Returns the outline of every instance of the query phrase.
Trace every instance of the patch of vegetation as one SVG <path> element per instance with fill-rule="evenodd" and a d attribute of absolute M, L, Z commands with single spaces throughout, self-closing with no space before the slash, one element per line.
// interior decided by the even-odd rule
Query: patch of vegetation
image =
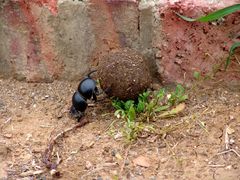
<path fill-rule="evenodd" d="M 124 101 L 116 99 L 112 101 L 112 105 L 116 110 L 114 114 L 117 118 L 124 120 L 121 132 L 124 137 L 125 137 L 127 141 L 132 141 L 136 139 L 140 133 L 144 131 L 149 132 L 155 132 L 155 127 L 150 123 L 153 121 L 157 121 L 158 119 L 172 117 L 184 110 L 185 106 L 182 102 L 183 102 L 189 98 L 185 93 L 185 90 L 182 85 L 177 85 L 175 91 L 169 92 L 163 88 L 156 92 L 147 91 L 139 95 L 136 101 L 132 100 Z"/>
<path fill-rule="evenodd" d="M 210 22 L 218 20 L 226 16 L 235 12 L 240 11 L 240 4 L 236 4 L 231 6 L 230 6 L 216 11 L 205 16 L 204 16 L 197 18 L 190 18 L 182 15 L 176 12 L 175 13 L 180 17 L 186 21 L 191 22 L 197 21 L 200 22 Z M 229 51 L 229 55 L 228 56 L 225 63 L 225 70 L 226 70 L 230 63 L 231 58 L 233 55 L 236 48 L 240 47 L 240 42 L 235 42 L 231 47 Z"/>

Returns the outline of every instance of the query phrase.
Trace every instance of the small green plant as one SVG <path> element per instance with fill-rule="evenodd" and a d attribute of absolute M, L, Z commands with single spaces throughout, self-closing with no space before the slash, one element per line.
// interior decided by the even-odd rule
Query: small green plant
<path fill-rule="evenodd" d="M 201 76 L 200 72 L 195 71 L 193 72 L 193 76 L 196 80 L 200 80 Z"/>
<path fill-rule="evenodd" d="M 124 101 L 116 99 L 112 101 L 112 105 L 116 110 L 114 115 L 118 118 L 124 119 L 124 123 L 122 131 L 123 136 L 129 141 L 135 140 L 140 132 L 144 130 L 149 131 L 154 131 L 154 127 L 148 124 L 153 118 L 157 116 L 158 113 L 165 111 L 162 115 L 158 116 L 161 118 L 174 116 L 179 112 L 179 108 L 175 110 L 176 109 L 168 110 L 172 107 L 175 106 L 184 101 L 188 98 L 183 87 L 181 85 L 177 85 L 174 91 L 167 94 L 166 90 L 163 88 L 156 92 L 152 92 L 148 91 L 143 93 L 139 95 L 137 101 L 129 100 L 124 102 Z"/>
<path fill-rule="evenodd" d="M 172 93 L 171 94 L 170 99 L 169 97 L 169 102 L 171 106 L 178 104 L 186 100 L 187 98 L 188 100 L 188 96 L 186 95 L 185 94 L 185 90 L 181 85 L 177 85 L 176 90 Z"/>
<path fill-rule="evenodd" d="M 222 18 L 237 11 L 240 11 L 240 4 L 236 4 L 231 6 L 230 6 L 216 11 L 205 16 L 204 16 L 197 18 L 190 18 L 182 15 L 176 12 L 175 13 L 180 17 L 186 21 L 191 22 L 197 21 L 200 22 L 209 22 L 221 19 Z M 229 54 L 226 60 L 225 65 L 225 70 L 226 70 L 230 63 L 231 58 L 234 53 L 235 49 L 239 47 L 240 47 L 240 42 L 235 42 L 231 47 L 229 53 Z"/>

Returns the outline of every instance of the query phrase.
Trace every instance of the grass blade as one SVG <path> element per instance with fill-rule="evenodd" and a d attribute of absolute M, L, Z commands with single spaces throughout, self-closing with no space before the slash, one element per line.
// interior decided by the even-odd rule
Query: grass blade
<path fill-rule="evenodd" d="M 240 47 L 240 42 L 236 42 L 231 46 L 230 50 L 229 55 L 226 61 L 225 66 L 225 70 L 226 70 L 230 63 L 230 60 L 232 56 L 233 55 L 236 48 Z"/>
<path fill-rule="evenodd" d="M 202 17 L 194 19 L 195 18 L 191 18 L 178 14 L 180 13 L 175 12 L 177 15 L 186 21 L 191 22 L 196 21 L 203 22 L 207 22 L 217 20 L 220 18 L 221 18 L 235 12 L 240 10 L 240 4 L 237 4 L 230 6 L 219 10 Z"/>

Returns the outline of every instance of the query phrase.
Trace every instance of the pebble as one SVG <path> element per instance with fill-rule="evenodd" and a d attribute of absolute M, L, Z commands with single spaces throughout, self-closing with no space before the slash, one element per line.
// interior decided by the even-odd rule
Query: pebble
<path fill-rule="evenodd" d="M 229 170 L 233 168 L 231 167 L 233 166 L 229 165 L 224 168 L 227 170 Z"/>
<path fill-rule="evenodd" d="M 88 170 L 92 168 L 93 166 L 91 162 L 90 161 L 86 161 L 85 166 L 86 169 Z"/>
<path fill-rule="evenodd" d="M 148 180 L 157 180 L 156 176 L 152 176 L 148 178 L 150 179 Z"/>
<path fill-rule="evenodd" d="M 136 158 L 133 160 L 134 165 L 148 168 L 149 167 L 150 167 L 151 162 L 149 158 L 145 156 L 140 156 Z"/>
<path fill-rule="evenodd" d="M 102 177 L 98 175 L 96 180 L 103 180 L 103 178 Z"/>
<path fill-rule="evenodd" d="M 13 135 L 9 133 L 2 135 L 7 138 L 12 138 Z"/>
<path fill-rule="evenodd" d="M 169 158 L 161 158 L 160 161 L 161 163 L 165 163 L 168 159 Z"/>

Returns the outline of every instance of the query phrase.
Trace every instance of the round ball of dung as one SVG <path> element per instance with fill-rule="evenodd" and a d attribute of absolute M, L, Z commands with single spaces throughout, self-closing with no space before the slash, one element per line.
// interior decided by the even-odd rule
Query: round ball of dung
<path fill-rule="evenodd" d="M 122 100 L 135 99 L 139 96 L 138 95 L 148 88 L 151 82 L 150 74 L 149 69 L 144 59 L 140 54 L 133 50 L 126 48 L 128 49 L 121 49 L 110 52 L 108 55 L 104 56 L 99 63 L 98 70 L 100 85 L 103 90 L 108 96 L 112 97 L 116 97 Z"/>

